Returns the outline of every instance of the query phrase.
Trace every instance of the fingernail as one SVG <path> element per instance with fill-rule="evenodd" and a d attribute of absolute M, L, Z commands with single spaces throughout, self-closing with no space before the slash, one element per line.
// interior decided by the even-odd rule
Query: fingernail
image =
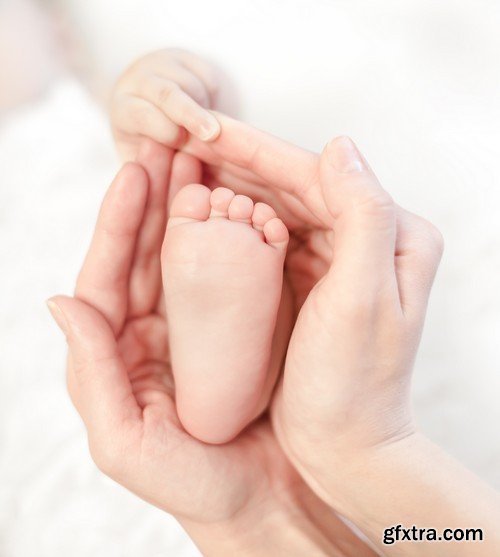
<path fill-rule="evenodd" d="M 326 146 L 328 159 L 330 163 L 338 173 L 350 173 L 363 171 L 365 167 L 363 160 L 360 153 L 352 140 L 346 136 L 341 136 L 330 141 Z"/>
<path fill-rule="evenodd" d="M 198 137 L 203 141 L 209 141 L 215 139 L 219 135 L 220 131 L 220 125 L 214 116 L 209 114 L 205 121 L 202 124 L 201 122 Z"/>
<path fill-rule="evenodd" d="M 58 305 L 52 300 L 48 299 L 46 303 L 51 314 L 54 319 L 59 327 L 66 336 L 68 334 L 69 326 L 65 316 Z"/>

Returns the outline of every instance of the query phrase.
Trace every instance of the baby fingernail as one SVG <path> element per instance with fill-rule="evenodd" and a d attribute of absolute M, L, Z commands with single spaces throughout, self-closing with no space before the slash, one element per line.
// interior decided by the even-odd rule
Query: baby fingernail
<path fill-rule="evenodd" d="M 219 135 L 220 131 L 220 124 L 213 115 L 209 115 L 204 122 L 201 123 L 198 135 L 199 139 L 205 141 L 209 141 L 215 139 Z"/>
<path fill-rule="evenodd" d="M 353 141 L 348 136 L 341 136 L 330 141 L 326 147 L 328 159 L 331 165 L 340 173 L 347 173 L 360 172 L 364 170 L 365 166 L 361 155 Z"/>
<path fill-rule="evenodd" d="M 58 305 L 52 300 L 47 300 L 46 304 L 47 304 L 49 311 L 59 327 L 66 336 L 69 328 L 66 318 L 64 314 Z"/>

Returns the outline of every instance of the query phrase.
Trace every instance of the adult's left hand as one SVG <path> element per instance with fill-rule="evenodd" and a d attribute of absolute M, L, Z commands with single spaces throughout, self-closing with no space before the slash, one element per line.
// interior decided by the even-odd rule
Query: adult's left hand
<path fill-rule="evenodd" d="M 205 445 L 184 431 L 176 415 L 175 393 L 170 366 L 166 322 L 162 299 L 160 252 L 165 229 L 168 193 L 190 182 L 200 182 L 201 165 L 193 158 L 146 140 L 137 162 L 125 165 L 109 189 L 102 206 L 91 245 L 79 277 L 74 298 L 57 296 L 48 303 L 52 313 L 65 334 L 69 346 L 68 369 L 68 386 L 71 397 L 87 428 L 91 454 L 102 471 L 141 497 L 176 516 L 206 555 L 337 555 L 372 555 L 371 551 L 312 493 L 285 457 L 274 436 L 267 416 L 254 423 L 234 441 L 222 446 Z"/>

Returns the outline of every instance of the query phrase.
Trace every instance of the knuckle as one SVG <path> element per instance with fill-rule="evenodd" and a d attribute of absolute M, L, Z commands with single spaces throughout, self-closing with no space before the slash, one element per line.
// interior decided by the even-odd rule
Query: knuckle
<path fill-rule="evenodd" d="M 427 222 L 427 233 L 429 237 L 429 242 L 432 244 L 435 251 L 438 255 L 442 255 L 444 248 L 444 238 L 440 230 L 436 226 L 429 222 Z"/>
<path fill-rule="evenodd" d="M 424 219 L 420 219 L 420 231 L 419 235 L 421 250 L 427 252 L 434 257 L 440 258 L 444 250 L 444 239 L 442 234 L 436 226 L 430 222 Z"/>
<path fill-rule="evenodd" d="M 390 216 L 394 215 L 395 211 L 395 204 L 392 198 L 385 190 L 377 189 L 377 191 L 364 192 L 356 195 L 353 201 L 354 208 L 361 213 L 373 216 L 385 215 Z"/>
<path fill-rule="evenodd" d="M 159 105 L 163 105 L 172 100 L 172 99 L 179 89 L 179 86 L 173 82 L 169 81 L 162 84 L 159 88 L 157 96 L 157 100 Z"/>
<path fill-rule="evenodd" d="M 179 148 L 183 145 L 186 139 L 186 133 L 183 127 L 177 125 L 170 121 L 167 122 L 159 132 L 159 136 L 160 142 L 164 144 L 172 147 Z"/>
<path fill-rule="evenodd" d="M 193 107 L 183 103 L 178 106 L 176 113 L 179 122 L 186 126 L 197 126 L 198 124 L 197 114 Z"/>

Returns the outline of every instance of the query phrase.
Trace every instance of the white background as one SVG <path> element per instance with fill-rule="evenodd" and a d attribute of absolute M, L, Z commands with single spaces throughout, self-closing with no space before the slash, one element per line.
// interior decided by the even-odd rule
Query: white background
<path fill-rule="evenodd" d="M 191 49 L 217 64 L 225 76 L 222 106 L 241 119 L 318 152 L 333 135 L 349 134 L 356 140 L 383 182 L 399 203 L 433 221 L 445 235 L 446 249 L 431 301 L 427 324 L 415 373 L 415 401 L 420 423 L 427 434 L 493 485 L 500 489 L 500 368 L 500 67 L 500 4 L 493 1 L 427 1 L 256 0 L 250 1 L 162 0 L 65 1 L 71 31 L 82 41 L 81 56 L 91 82 L 104 88 L 131 59 L 151 49 L 173 46 Z M 1 557 L 129 557 L 191 556 L 197 554 L 171 518 L 135 498 L 97 472 L 88 455 L 84 431 L 67 398 L 64 382 L 64 343 L 44 308 L 44 299 L 57 292 L 70 293 L 91 232 L 98 204 L 117 165 L 104 111 L 93 99 L 81 82 L 48 66 L 40 95 L 30 102 L 0 114 L 0 553 Z M 32 68 L 44 67 L 38 58 Z"/>

